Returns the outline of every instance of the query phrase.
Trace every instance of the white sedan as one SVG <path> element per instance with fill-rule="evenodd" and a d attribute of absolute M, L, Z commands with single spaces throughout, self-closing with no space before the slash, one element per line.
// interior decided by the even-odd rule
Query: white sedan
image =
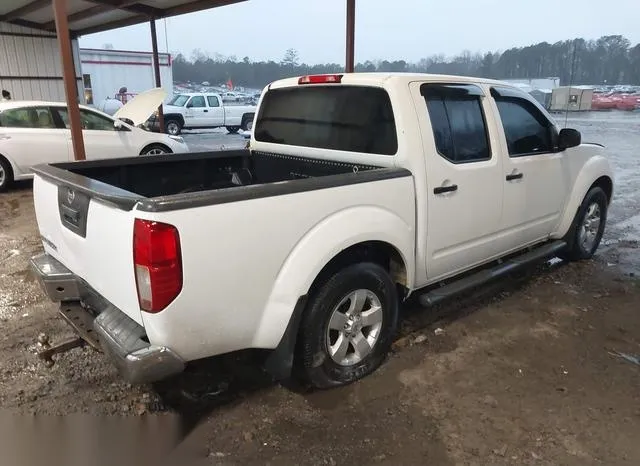
<path fill-rule="evenodd" d="M 33 178 L 31 167 L 39 164 L 72 161 L 74 158 L 66 104 L 57 102 L 22 101 L 5 101 L 0 103 L 0 192 L 7 190 L 13 181 Z M 87 159 L 98 159 L 188 152 L 188 147 L 181 137 L 149 132 L 136 126 L 135 120 L 145 120 L 154 110 L 148 99 L 134 99 L 117 112 L 113 117 L 89 107 L 80 106 L 81 119 L 85 149 Z M 134 125 L 129 124 L 119 118 L 126 119 Z"/>

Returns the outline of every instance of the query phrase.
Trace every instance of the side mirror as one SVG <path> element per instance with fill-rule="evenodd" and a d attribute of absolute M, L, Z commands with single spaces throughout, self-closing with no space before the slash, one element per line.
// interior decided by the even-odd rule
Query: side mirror
<path fill-rule="evenodd" d="M 114 128 L 118 131 L 129 131 L 129 127 L 128 129 L 123 123 L 124 122 L 132 126 L 135 126 L 133 122 L 129 119 L 125 118 L 121 118 L 119 119 L 114 121 Z"/>
<path fill-rule="evenodd" d="M 581 133 L 577 130 L 569 128 L 565 128 L 560 131 L 558 141 L 558 145 L 560 150 L 562 151 L 566 149 L 578 146 L 581 144 Z"/>
<path fill-rule="evenodd" d="M 193 105 L 190 101 L 186 106 L 186 108 L 192 108 L 193 106 Z"/>

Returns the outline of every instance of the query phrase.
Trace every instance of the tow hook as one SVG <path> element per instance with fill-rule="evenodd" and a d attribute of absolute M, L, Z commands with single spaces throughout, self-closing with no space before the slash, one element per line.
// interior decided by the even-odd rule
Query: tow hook
<path fill-rule="evenodd" d="M 55 363 L 53 356 L 56 354 L 64 353 L 72 349 L 79 347 L 82 347 L 87 343 L 80 337 L 69 339 L 52 347 L 48 335 L 42 333 L 38 335 L 37 342 L 37 355 L 44 363 L 47 368 L 53 367 Z"/>

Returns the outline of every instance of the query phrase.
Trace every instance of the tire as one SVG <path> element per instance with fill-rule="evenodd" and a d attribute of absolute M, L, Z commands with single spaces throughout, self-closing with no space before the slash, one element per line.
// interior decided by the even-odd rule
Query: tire
<path fill-rule="evenodd" d="M 170 119 L 165 122 L 165 132 L 168 134 L 173 135 L 175 136 L 180 134 L 182 130 L 183 126 L 181 122 L 179 120 L 175 119 Z"/>
<path fill-rule="evenodd" d="M 245 116 L 243 119 L 243 121 L 241 127 L 243 130 L 244 131 L 250 131 L 252 130 L 253 122 L 253 117 Z"/>
<path fill-rule="evenodd" d="M 140 155 L 145 155 L 152 156 L 166 154 L 171 154 L 172 150 L 168 147 L 163 144 L 152 144 L 146 147 L 141 151 Z"/>
<path fill-rule="evenodd" d="M 603 235 L 606 223 L 608 203 L 607 195 L 602 188 L 596 186 L 589 190 L 582 203 L 577 213 L 571 228 L 565 239 L 567 242 L 567 249 L 560 254 L 560 258 L 570 261 L 574 261 L 590 259 L 596 251 L 599 245 Z"/>
<path fill-rule="evenodd" d="M 13 183 L 13 172 L 11 166 L 7 160 L 0 156 L 0 192 L 6 192 L 10 188 Z"/>
<path fill-rule="evenodd" d="M 314 388 L 324 389 L 349 384 L 372 373 L 382 364 L 390 349 L 398 324 L 398 299 L 396 287 L 386 270 L 374 263 L 362 262 L 340 270 L 324 283 L 313 295 L 309 302 L 301 323 L 296 367 L 302 382 Z M 360 354 L 356 349 L 356 345 L 362 349 Z M 349 316 L 354 305 L 356 311 Z"/>
<path fill-rule="evenodd" d="M 235 126 L 228 126 L 226 127 L 225 127 L 228 132 L 228 133 L 233 134 L 237 134 L 240 128 L 241 127 Z"/>

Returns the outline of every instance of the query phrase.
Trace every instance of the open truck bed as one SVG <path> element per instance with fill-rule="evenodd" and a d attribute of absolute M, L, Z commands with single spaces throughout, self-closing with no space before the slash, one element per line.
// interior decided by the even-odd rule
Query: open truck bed
<path fill-rule="evenodd" d="M 148 211 L 165 211 L 301 192 L 345 185 L 386 179 L 409 174 L 406 170 L 285 155 L 262 153 L 252 153 L 248 150 L 196 153 L 177 156 L 171 155 L 50 164 L 37 167 L 33 170 L 43 178 L 129 211 L 137 204 L 137 210 Z"/>

